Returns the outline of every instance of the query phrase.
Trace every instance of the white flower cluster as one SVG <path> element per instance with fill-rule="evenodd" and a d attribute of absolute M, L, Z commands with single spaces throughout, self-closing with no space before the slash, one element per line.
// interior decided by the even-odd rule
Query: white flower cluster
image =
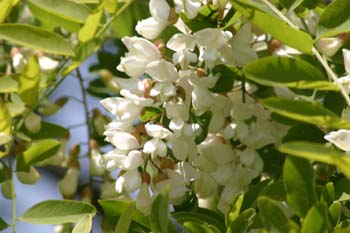
<path fill-rule="evenodd" d="M 158 192 L 169 184 L 170 190 L 170 200 L 172 204 L 178 205 L 185 201 L 191 192 L 201 199 L 218 198 L 217 207 L 224 213 L 231 199 L 234 194 L 245 190 L 254 178 L 258 177 L 263 169 L 263 162 L 256 150 L 268 145 L 279 143 L 287 129 L 271 120 L 269 111 L 262 108 L 250 94 L 254 91 L 254 87 L 247 84 L 241 89 L 244 84 L 236 80 L 231 90 L 224 93 L 216 93 L 211 90 L 223 74 L 213 72 L 213 68 L 219 64 L 230 65 L 245 65 L 258 57 L 249 44 L 253 37 L 250 24 L 244 24 L 236 34 L 216 28 L 208 28 L 192 33 L 175 13 L 184 12 L 188 18 L 194 18 L 205 1 L 195 0 L 175 0 L 175 8 L 171 9 L 165 0 L 151 0 L 149 5 L 152 16 L 138 23 L 135 30 L 144 37 L 126 37 L 121 40 L 128 50 L 117 69 L 126 73 L 131 78 L 127 79 L 117 78 L 116 82 L 120 88 L 120 97 L 107 98 L 101 101 L 102 105 L 116 117 L 106 127 L 104 134 L 106 139 L 116 148 L 103 156 L 107 170 L 121 169 L 114 187 L 118 193 L 131 193 L 139 190 L 137 198 L 137 207 L 148 215 L 151 199 L 151 195 Z M 170 24 L 182 31 L 172 36 L 166 44 L 153 43 L 147 39 L 156 39 L 165 27 Z M 215 1 L 219 8 L 230 7 L 227 1 Z M 207 119 L 211 120 L 203 123 Z"/>

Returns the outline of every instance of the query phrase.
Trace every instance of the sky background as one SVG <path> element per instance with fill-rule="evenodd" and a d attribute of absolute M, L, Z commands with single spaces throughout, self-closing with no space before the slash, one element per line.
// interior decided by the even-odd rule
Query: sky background
<path fill-rule="evenodd" d="M 39 202 L 50 199 L 63 199 L 58 191 L 57 183 L 60 178 L 44 169 L 38 168 L 38 170 L 41 174 L 41 179 L 34 185 L 29 185 L 21 184 L 16 178 L 15 183 L 17 198 L 17 216 L 21 216 L 27 209 Z M 67 128 L 70 126 L 80 124 L 85 122 L 84 106 L 79 102 L 71 98 L 62 109 L 54 115 L 45 118 L 45 121 L 53 122 Z M 54 101 L 63 96 L 72 96 L 82 100 L 82 95 L 79 84 L 78 78 L 73 75 L 69 75 L 49 98 Z M 83 125 L 79 127 L 75 127 L 70 129 L 71 136 L 67 148 L 76 143 L 86 143 L 81 145 L 81 155 L 86 154 L 88 149 L 87 144 L 88 140 L 87 127 Z M 43 225 L 37 225 L 25 223 L 17 221 L 17 233 L 48 233 L 53 232 L 53 226 Z M 94 54 L 84 63 L 80 67 L 84 82 L 85 88 L 90 81 L 97 77 L 93 74 L 89 74 L 89 65 L 97 63 L 97 59 Z M 9 223 L 11 222 L 12 208 L 11 200 L 4 199 L 0 193 L 0 216 Z M 83 184 L 88 182 L 88 172 L 89 164 L 86 158 L 80 158 L 81 169 L 80 182 Z M 88 95 L 88 109 L 99 108 L 102 112 L 106 112 L 99 103 L 99 99 L 93 97 Z M 99 223 L 95 223 L 93 232 L 96 233 L 100 232 L 99 227 Z M 8 228 L 2 233 L 12 233 L 12 228 Z M 111 50 L 115 50 L 110 43 L 107 47 Z"/>

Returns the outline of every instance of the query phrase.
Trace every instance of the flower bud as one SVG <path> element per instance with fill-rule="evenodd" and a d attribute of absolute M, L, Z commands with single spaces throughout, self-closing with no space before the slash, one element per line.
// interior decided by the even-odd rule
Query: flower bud
<path fill-rule="evenodd" d="M 24 184 L 33 184 L 37 183 L 40 178 L 40 173 L 32 166 L 31 165 L 29 172 L 17 171 L 16 174 L 19 181 Z"/>
<path fill-rule="evenodd" d="M 2 183 L 1 184 L 1 190 L 3 197 L 5 197 L 7 199 L 12 199 L 12 181 L 9 179 L 7 180 Z"/>
<path fill-rule="evenodd" d="M 58 185 L 59 191 L 64 198 L 67 199 L 73 198 L 76 193 L 78 188 L 79 170 L 78 168 L 74 167 L 70 167 L 65 175 L 58 183 Z"/>
<path fill-rule="evenodd" d="M 80 151 L 80 146 L 77 144 L 76 144 L 72 146 L 70 150 L 70 155 L 74 157 L 77 157 L 79 155 Z"/>
<path fill-rule="evenodd" d="M 38 133 L 40 131 L 41 127 L 41 117 L 38 115 L 32 112 L 25 118 L 24 124 L 26 128 L 26 129 L 32 133 Z"/>
<path fill-rule="evenodd" d="M 90 203 L 94 202 L 93 201 L 93 190 L 90 186 L 86 186 L 82 189 L 81 193 L 82 201 Z"/>

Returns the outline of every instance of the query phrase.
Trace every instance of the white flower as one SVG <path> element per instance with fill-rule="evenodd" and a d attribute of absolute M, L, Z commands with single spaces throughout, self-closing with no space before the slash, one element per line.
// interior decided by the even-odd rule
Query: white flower
<path fill-rule="evenodd" d="M 22 53 L 20 53 L 19 49 L 15 48 L 11 51 L 12 59 L 12 65 L 16 71 L 17 72 L 19 73 L 23 71 L 27 65 L 27 61 Z"/>
<path fill-rule="evenodd" d="M 182 69 L 186 69 L 189 65 L 190 63 L 198 61 L 197 60 L 197 56 L 193 51 L 195 47 L 196 43 L 195 36 L 190 34 L 186 34 L 178 33 L 172 36 L 167 43 L 167 47 L 175 52 L 173 55 L 173 62 L 175 65 L 180 64 Z"/>
<path fill-rule="evenodd" d="M 141 178 L 139 173 L 137 169 L 132 169 L 134 170 L 129 170 L 125 172 L 122 176 L 119 176 L 116 182 L 115 187 L 115 188 L 118 193 L 122 193 L 123 189 L 124 190 L 129 193 L 131 193 L 137 190 L 141 185 Z"/>
<path fill-rule="evenodd" d="M 169 178 L 160 182 L 155 185 L 156 191 L 160 191 L 164 189 L 165 187 L 169 186 L 170 190 L 169 191 L 169 195 L 170 203 L 175 205 L 179 205 L 180 204 L 186 199 L 187 195 L 187 189 L 183 176 L 174 170 L 168 169 L 163 170 L 168 177 Z"/>
<path fill-rule="evenodd" d="M 258 57 L 257 54 L 253 48 L 252 49 L 251 43 L 253 39 L 253 35 L 251 31 L 251 24 L 247 23 L 248 24 L 243 25 L 237 33 L 232 39 L 230 43 L 232 51 L 232 59 L 237 63 L 240 65 L 246 65 L 259 58 Z M 230 63 L 229 59 L 228 58 L 226 62 Z M 221 51 L 226 49 L 224 46 Z"/>
<path fill-rule="evenodd" d="M 215 196 L 217 193 L 218 184 L 216 182 L 212 176 L 206 172 L 203 172 L 201 171 L 200 170 L 198 179 L 196 179 L 195 184 L 195 191 L 197 195 L 201 198 L 206 198 Z"/>
<path fill-rule="evenodd" d="M 343 42 L 340 38 L 336 37 L 332 38 L 322 38 L 317 41 L 315 45 L 320 51 L 320 52 L 326 56 L 331 57 L 342 47 L 343 43 Z"/>
<path fill-rule="evenodd" d="M 342 49 L 344 61 L 344 66 L 347 74 L 350 74 L 350 51 L 346 49 Z"/>
<path fill-rule="evenodd" d="M 192 19 L 196 17 L 200 9 L 202 4 L 200 0 L 175 0 L 174 2 L 176 6 L 175 11 L 176 9 L 176 13 L 180 13 L 183 12 L 185 13 L 187 18 Z"/>
<path fill-rule="evenodd" d="M 169 81 L 174 82 L 178 79 L 178 74 L 176 69 L 174 65 L 171 63 L 167 61 L 162 59 L 162 60 L 155 61 L 148 64 L 146 69 L 146 73 L 152 77 L 152 79 L 153 79 L 159 82 Z"/>
<path fill-rule="evenodd" d="M 148 63 L 161 59 L 161 55 L 159 51 L 156 46 L 147 40 L 143 38 L 135 37 L 123 37 L 122 41 L 129 51 L 126 56 L 121 58 L 121 62 L 118 66 L 117 69 L 124 72 L 128 75 L 133 78 L 138 78 L 143 75 L 146 67 Z"/>
<path fill-rule="evenodd" d="M 170 137 L 172 134 L 169 130 L 159 125 L 147 124 L 145 126 L 146 131 L 149 136 L 153 137 L 154 138 L 148 141 L 144 144 L 143 152 L 152 155 L 152 158 L 155 158 L 156 156 L 165 157 L 167 154 L 167 146 L 163 140 L 161 139 L 166 139 Z"/>
<path fill-rule="evenodd" d="M 39 65 L 41 69 L 41 70 L 46 71 L 52 71 L 56 69 L 58 67 L 59 63 L 59 62 L 48 57 L 44 56 L 40 56 L 38 60 L 39 61 Z"/>
<path fill-rule="evenodd" d="M 341 129 L 341 130 L 331 132 L 325 135 L 324 138 L 334 144 L 334 145 L 342 150 L 346 151 L 350 151 L 350 130 Z"/>
<path fill-rule="evenodd" d="M 110 142 L 117 148 L 120 150 L 126 150 L 124 151 L 132 150 L 140 148 L 140 145 L 136 138 L 136 137 L 131 134 L 123 132 L 118 132 L 113 134 L 111 138 L 109 138 Z"/>
<path fill-rule="evenodd" d="M 149 6 L 150 14 L 151 12 L 151 17 L 138 22 L 136 26 L 136 31 L 145 38 L 150 39 L 155 39 L 163 30 L 168 24 L 168 20 L 170 12 L 170 8 L 166 1 L 164 0 L 150 0 Z"/>

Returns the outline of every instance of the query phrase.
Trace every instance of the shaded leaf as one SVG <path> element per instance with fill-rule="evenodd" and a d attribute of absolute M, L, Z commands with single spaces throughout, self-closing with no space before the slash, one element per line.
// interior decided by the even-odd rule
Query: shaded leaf
<path fill-rule="evenodd" d="M 135 204 L 136 203 L 132 202 L 126 208 L 118 220 L 117 226 L 116 227 L 114 231 L 116 233 L 128 233 L 129 231 L 130 224 L 132 220 L 133 214 L 135 210 Z"/>
<path fill-rule="evenodd" d="M 16 81 L 11 77 L 7 77 L 5 76 L 0 78 L 0 93 L 5 93 L 16 92 L 18 89 L 18 82 Z"/>
<path fill-rule="evenodd" d="M 313 206 L 308 212 L 303 221 L 301 229 L 301 233 L 325 233 L 326 231 L 326 220 L 327 222 L 326 215 L 326 210 L 325 206 L 321 204 L 316 204 L 318 205 Z"/>
<path fill-rule="evenodd" d="M 166 233 L 168 230 L 169 209 L 169 187 L 167 187 L 155 197 L 152 203 L 151 210 L 150 219 L 150 223 L 152 231 L 156 233 Z"/>
<path fill-rule="evenodd" d="M 259 210 L 260 217 L 267 231 L 273 233 L 284 233 L 288 232 L 291 233 L 298 232 L 298 229 L 296 225 L 290 220 L 289 220 L 284 211 L 278 202 L 272 200 L 266 197 L 259 197 L 257 201 Z"/>
<path fill-rule="evenodd" d="M 248 229 L 251 224 L 252 224 L 255 217 L 256 213 L 255 209 L 251 208 L 244 211 L 236 218 L 229 224 L 228 228 L 227 233 L 243 233 L 247 232 Z"/>
<path fill-rule="evenodd" d="M 302 218 L 306 215 L 309 209 L 314 205 L 316 201 L 315 182 L 315 175 L 312 167 L 309 161 L 301 158 L 293 157 L 287 157 L 284 164 L 283 173 L 283 178 L 286 190 L 286 194 L 288 206 L 295 212 L 295 214 Z"/>
<path fill-rule="evenodd" d="M 335 0 L 329 5 L 327 7 L 320 16 L 320 20 L 317 27 L 317 34 L 319 38 L 324 37 L 328 37 L 336 35 L 341 33 L 350 31 L 350 14 L 349 16 L 350 8 L 350 0 Z"/>
<path fill-rule="evenodd" d="M 31 223 L 36 224 L 52 224 L 73 223 L 79 221 L 80 219 L 88 214 L 95 215 L 96 211 L 95 207 L 85 202 L 76 201 L 70 200 L 49 200 L 37 204 L 32 207 L 25 212 L 22 217 L 18 218 L 22 221 Z"/>

